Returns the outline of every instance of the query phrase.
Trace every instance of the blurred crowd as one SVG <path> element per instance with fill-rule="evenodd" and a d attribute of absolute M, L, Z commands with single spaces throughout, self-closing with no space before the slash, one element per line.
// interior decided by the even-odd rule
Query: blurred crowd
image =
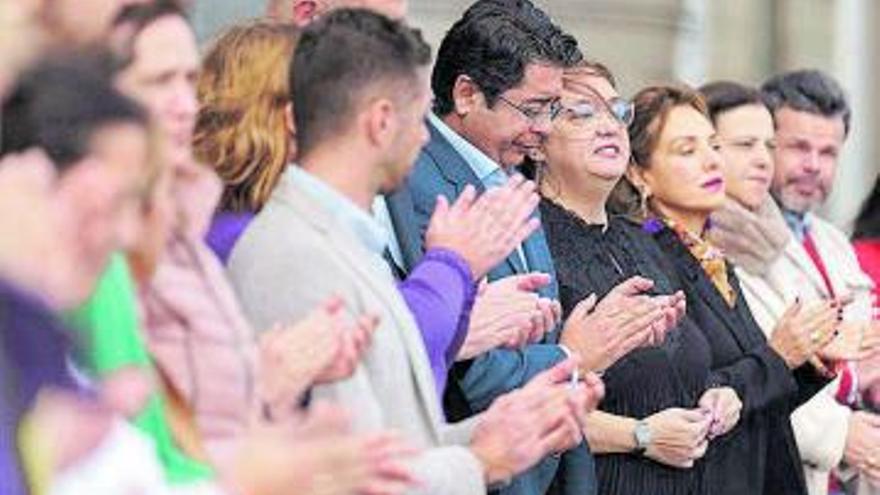
<path fill-rule="evenodd" d="M 880 324 L 875 319 L 880 278 L 880 181 L 866 201 L 852 237 L 816 213 L 829 196 L 852 118 L 845 90 L 828 74 L 808 68 L 769 76 L 759 88 L 731 81 L 649 86 L 629 98 L 618 93 L 615 73 L 531 0 L 475 0 L 433 48 L 407 20 L 407 0 L 266 0 L 265 16 L 230 25 L 200 50 L 186 11 L 194 0 L 4 0 L 0 5 L 0 330 L 0 494 L 502 495 L 880 495 Z"/>

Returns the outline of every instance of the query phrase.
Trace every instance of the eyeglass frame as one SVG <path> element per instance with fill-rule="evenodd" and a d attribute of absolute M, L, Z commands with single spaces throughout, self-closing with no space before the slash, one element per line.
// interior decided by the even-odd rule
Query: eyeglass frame
<path fill-rule="evenodd" d="M 564 108 L 559 98 L 556 98 L 546 103 L 542 104 L 542 109 L 539 114 L 528 108 L 523 108 L 522 104 L 515 103 L 502 95 L 498 95 L 497 99 L 505 103 L 518 112 L 528 121 L 532 124 L 538 123 L 541 118 L 547 118 L 548 122 L 552 122 L 560 115 Z"/>
<path fill-rule="evenodd" d="M 616 97 L 608 100 L 598 98 L 602 103 L 603 109 L 593 108 L 594 112 L 590 116 L 580 115 L 578 116 L 585 119 L 595 118 L 600 112 L 608 114 L 618 123 L 626 127 L 632 123 L 635 114 L 634 107 L 634 103 L 630 100 L 620 97 Z M 619 103 L 625 104 L 628 111 L 628 118 L 624 118 L 615 111 L 615 105 Z M 572 107 L 561 105 L 560 114 L 566 111 L 573 111 Z M 585 102 L 591 106 L 594 106 L 591 102 Z"/>

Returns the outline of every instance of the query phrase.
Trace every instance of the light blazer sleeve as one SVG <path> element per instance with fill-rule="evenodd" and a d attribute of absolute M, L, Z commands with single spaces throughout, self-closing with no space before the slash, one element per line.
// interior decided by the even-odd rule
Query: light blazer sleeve
<path fill-rule="evenodd" d="M 329 247 L 317 242 L 311 245 L 302 241 L 290 244 L 283 242 L 283 235 L 302 235 L 296 232 L 284 232 L 285 225 L 259 232 L 267 225 L 259 225 L 259 217 L 251 227 L 255 231 L 246 233 L 236 246 L 230 259 L 229 273 L 246 313 L 257 328 L 267 328 L 277 321 L 294 321 L 302 317 L 332 294 L 340 295 L 355 314 L 365 311 L 364 302 L 356 287 L 347 282 L 351 276 L 344 267 L 329 256 L 320 255 Z M 409 462 L 414 474 L 422 484 L 406 493 L 413 495 L 478 495 L 486 492 L 481 464 L 468 448 L 455 445 L 439 445 L 428 440 L 431 435 L 426 434 L 419 438 L 409 438 L 424 449 Z M 372 363 L 383 358 L 375 348 L 383 346 L 379 333 L 394 331 L 383 327 L 388 322 L 382 322 L 374 337 L 374 342 L 363 363 L 359 365 L 351 378 L 336 383 L 314 387 L 313 399 L 327 399 L 342 405 L 352 414 L 354 430 L 362 432 L 379 431 L 389 428 L 386 407 L 419 409 L 419 404 L 407 398 L 397 404 L 383 404 L 374 388 Z"/>

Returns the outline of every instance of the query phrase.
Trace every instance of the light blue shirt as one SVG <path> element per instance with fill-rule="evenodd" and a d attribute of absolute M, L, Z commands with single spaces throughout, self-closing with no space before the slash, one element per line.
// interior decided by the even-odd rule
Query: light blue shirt
<path fill-rule="evenodd" d="M 436 115 L 432 113 L 428 115 L 430 121 L 438 131 L 462 157 L 472 170 L 481 182 L 485 188 L 494 187 L 504 183 L 498 180 L 499 177 L 506 180 L 506 175 L 501 167 L 484 153 L 452 129 Z"/>
<path fill-rule="evenodd" d="M 322 207 L 332 214 L 335 218 L 350 228 L 359 240 L 371 251 L 382 256 L 388 244 L 388 235 L 384 227 L 367 211 L 361 208 L 357 204 L 316 177 L 295 164 L 288 167 L 287 173 L 292 181 L 303 190 Z"/>
<path fill-rule="evenodd" d="M 386 199 L 384 195 L 377 195 L 373 202 L 371 210 L 374 218 L 384 229 L 391 257 L 398 267 L 405 267 L 401 248 L 397 238 Z"/>
<path fill-rule="evenodd" d="M 794 236 L 799 242 L 803 242 L 811 223 L 809 213 L 803 214 L 784 209 L 781 209 L 783 217 Z"/>

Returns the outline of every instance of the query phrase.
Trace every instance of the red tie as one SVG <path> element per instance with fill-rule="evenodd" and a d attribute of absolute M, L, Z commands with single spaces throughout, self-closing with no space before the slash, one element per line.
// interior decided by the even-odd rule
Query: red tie
<path fill-rule="evenodd" d="M 802 244 L 817 270 L 819 271 L 831 299 L 835 297 L 835 292 L 830 279 L 825 265 L 820 256 L 810 233 L 809 230 L 806 230 L 804 236 Z"/>
<path fill-rule="evenodd" d="M 827 269 L 817 250 L 815 243 L 810 234 L 809 230 L 806 230 L 802 244 L 822 278 L 831 299 L 835 297 L 835 292 L 828 275 Z M 853 383 L 853 376 L 849 373 L 844 373 L 836 395 L 838 402 L 847 403 L 840 400 L 849 396 Z M 829 493 L 840 493 L 841 486 L 840 482 L 832 472 L 829 478 Z"/>

